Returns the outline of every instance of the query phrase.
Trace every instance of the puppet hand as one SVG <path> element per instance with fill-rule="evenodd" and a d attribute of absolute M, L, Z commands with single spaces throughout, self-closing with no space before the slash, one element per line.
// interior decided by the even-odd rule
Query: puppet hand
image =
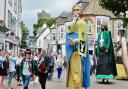
<path fill-rule="evenodd" d="M 74 44 L 75 46 L 77 42 L 75 40 L 71 40 L 71 43 L 70 44 L 74 46 Z"/>

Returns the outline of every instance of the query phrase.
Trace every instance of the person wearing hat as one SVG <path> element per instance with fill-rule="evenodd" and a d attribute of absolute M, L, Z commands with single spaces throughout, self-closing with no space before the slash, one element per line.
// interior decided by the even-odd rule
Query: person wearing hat
<path fill-rule="evenodd" d="M 117 74 L 116 79 L 128 79 L 128 58 L 127 53 L 128 55 L 127 51 L 126 38 L 124 37 L 125 31 L 125 30 L 126 29 L 122 28 L 118 30 L 118 33 L 116 45 L 115 49 L 116 61 Z"/>
<path fill-rule="evenodd" d="M 112 39 L 111 34 L 110 30 L 109 32 L 108 29 L 107 24 L 103 23 L 101 26 L 101 32 L 98 33 L 97 49 L 96 52 L 97 50 L 97 59 L 98 57 L 97 62 L 96 75 L 96 79 L 102 79 L 103 84 L 104 83 L 106 79 L 107 84 L 109 82 L 108 79 L 112 79 L 115 78 L 116 74 L 117 76 L 116 65 L 114 52 Z"/>
<path fill-rule="evenodd" d="M 35 67 L 34 60 L 32 60 L 31 49 L 26 49 L 25 53 L 26 57 L 22 60 L 21 65 L 21 70 L 23 82 L 23 89 L 28 89 L 28 87 L 31 76 L 34 76 L 35 72 L 34 67 Z"/>

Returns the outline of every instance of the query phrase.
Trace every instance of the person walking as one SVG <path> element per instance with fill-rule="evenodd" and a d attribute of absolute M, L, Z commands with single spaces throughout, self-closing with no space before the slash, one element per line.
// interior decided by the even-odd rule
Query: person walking
<path fill-rule="evenodd" d="M 42 50 L 41 56 L 40 56 L 38 68 L 39 70 L 38 74 L 40 85 L 41 83 L 41 88 L 44 89 L 46 89 L 46 81 L 48 77 L 48 75 L 50 64 L 50 58 L 47 54 L 45 50 Z"/>
<path fill-rule="evenodd" d="M 22 60 L 21 65 L 21 69 L 23 84 L 23 89 L 28 89 L 29 81 L 30 83 L 30 78 L 34 76 L 35 72 L 34 69 L 35 65 L 33 59 L 32 61 L 31 49 L 26 49 L 25 53 L 26 57 Z"/>
<path fill-rule="evenodd" d="M 89 52 L 90 56 L 89 54 L 90 60 L 90 75 L 94 74 L 93 73 L 93 68 L 94 64 L 93 57 L 93 53 L 91 49 Z"/>
<path fill-rule="evenodd" d="M 62 72 L 64 61 L 62 54 L 58 54 L 56 62 L 57 68 L 58 78 L 59 82 L 61 77 L 62 73 Z"/>
<path fill-rule="evenodd" d="M 51 55 L 50 60 L 50 65 L 49 69 L 48 78 L 50 80 L 52 80 L 54 69 L 54 64 L 55 64 L 53 55 Z"/>
<path fill-rule="evenodd" d="M 10 51 L 9 49 L 7 57 L 9 62 L 9 74 L 8 85 L 9 89 L 12 89 L 12 86 L 11 86 L 13 78 L 14 78 L 14 75 L 16 63 L 16 59 L 17 59 L 14 55 L 11 49 Z"/>
<path fill-rule="evenodd" d="M 17 80 L 17 86 L 22 86 L 21 79 L 22 79 L 21 66 L 21 62 L 23 58 L 24 60 L 24 54 L 22 53 L 23 54 L 19 54 L 16 61 L 16 68 Z"/>
<path fill-rule="evenodd" d="M 5 56 L 5 52 L 0 52 L 0 88 L 2 88 L 4 84 L 3 85 L 4 77 L 5 76 L 7 76 L 7 71 L 6 62 L 7 64 Z"/>

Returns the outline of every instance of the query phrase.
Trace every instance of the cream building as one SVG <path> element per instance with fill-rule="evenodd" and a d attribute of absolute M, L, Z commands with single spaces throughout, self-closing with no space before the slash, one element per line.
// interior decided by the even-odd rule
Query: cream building
<path fill-rule="evenodd" d="M 18 54 L 19 48 L 19 42 L 21 38 L 21 26 L 20 28 L 21 19 L 22 7 L 21 0 L 0 0 L 0 19 L 3 23 L 6 28 L 10 30 L 6 33 L 5 42 L 4 46 L 5 44 L 5 49 L 3 50 L 13 50 L 13 52 L 15 55 Z"/>

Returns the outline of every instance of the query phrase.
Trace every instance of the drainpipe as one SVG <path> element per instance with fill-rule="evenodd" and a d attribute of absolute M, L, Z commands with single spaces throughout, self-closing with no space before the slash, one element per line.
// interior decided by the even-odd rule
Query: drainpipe
<path fill-rule="evenodd" d="M 5 0 L 4 7 L 4 23 L 6 20 L 6 0 Z"/>
<path fill-rule="evenodd" d="M 7 26 L 5 25 L 6 21 L 6 0 L 5 0 L 4 5 L 4 25 Z M 6 43 L 6 36 L 4 36 L 4 51 L 6 51 L 5 45 Z"/>

